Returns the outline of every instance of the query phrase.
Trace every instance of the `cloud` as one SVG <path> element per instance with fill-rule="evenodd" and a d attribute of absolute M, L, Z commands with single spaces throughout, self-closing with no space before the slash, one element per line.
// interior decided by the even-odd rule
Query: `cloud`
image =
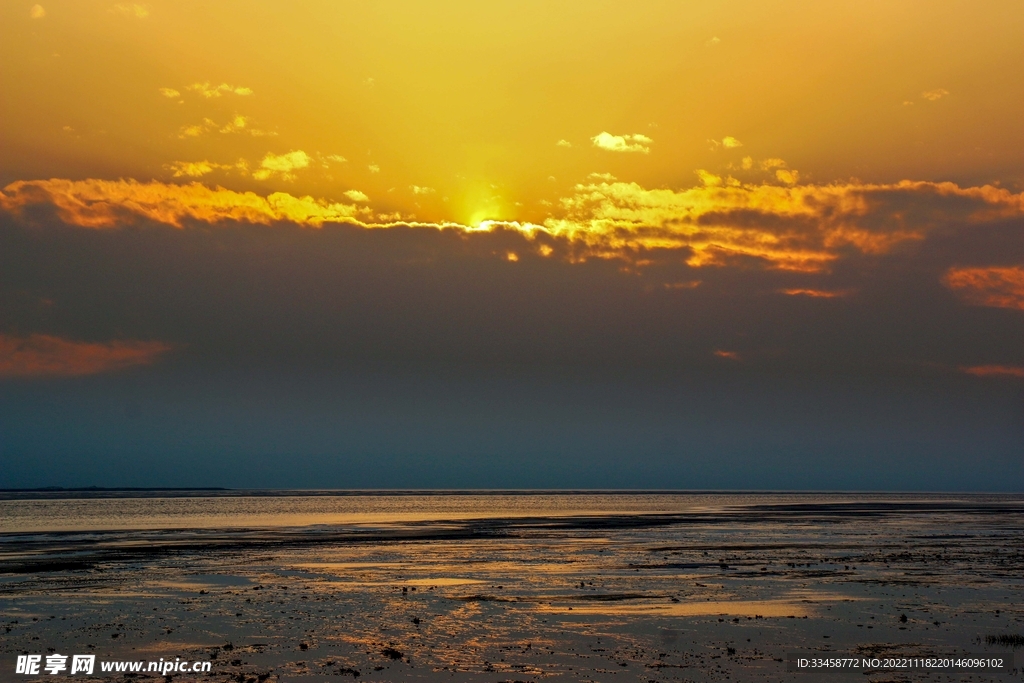
<path fill-rule="evenodd" d="M 254 94 L 250 88 L 241 86 L 234 86 L 224 83 L 212 87 L 209 81 L 205 82 L 197 82 L 185 87 L 187 90 L 199 93 L 207 98 L 217 98 L 227 94 L 232 94 L 240 96 L 248 96 Z"/>
<path fill-rule="evenodd" d="M 339 163 L 346 163 L 347 159 L 340 155 L 329 155 L 324 158 L 334 162 Z"/>
<path fill-rule="evenodd" d="M 425 195 L 432 194 L 436 191 L 432 188 L 423 186 L 411 185 L 410 189 L 414 194 L 419 195 Z"/>
<path fill-rule="evenodd" d="M 977 366 L 961 367 L 960 370 L 965 373 L 980 377 L 1009 377 L 1024 378 L 1024 367 L 1016 366 L 994 365 L 985 365 L 983 366 Z"/>
<path fill-rule="evenodd" d="M 649 144 L 654 140 L 642 134 L 624 135 L 613 135 L 607 132 L 602 132 L 592 138 L 594 146 L 608 151 L 619 152 L 636 152 L 646 154 L 650 152 Z"/>
<path fill-rule="evenodd" d="M 734 137 L 730 136 L 725 136 L 721 141 L 722 146 L 729 148 L 737 148 L 743 146 L 739 140 Z"/>
<path fill-rule="evenodd" d="M 134 3 L 120 3 L 111 7 L 110 12 L 133 18 L 143 19 L 149 17 L 149 10 L 148 6 Z"/>
<path fill-rule="evenodd" d="M 46 11 L 40 4 L 36 4 L 31 7 L 29 15 L 33 19 L 43 19 L 46 15 Z"/>
<path fill-rule="evenodd" d="M 371 164 L 367 167 L 370 172 L 375 174 L 380 172 L 380 168 L 379 165 L 375 164 Z"/>
<path fill-rule="evenodd" d="M 705 46 L 711 47 L 720 44 L 721 40 L 716 35 L 705 42 Z"/>
<path fill-rule="evenodd" d="M 1024 310 L 1024 267 L 977 267 L 973 268 L 952 268 L 946 274 L 943 281 L 951 289 L 958 293 L 964 300 L 973 305 Z"/>
<path fill-rule="evenodd" d="M 906 181 L 890 184 L 841 183 L 826 185 L 788 185 L 746 184 L 708 174 L 703 185 L 680 190 L 645 188 L 636 183 L 600 181 L 577 185 L 543 224 L 488 221 L 476 227 L 445 223 L 416 224 L 475 233 L 503 230 L 521 234 L 536 246 L 565 245 L 557 254 L 569 259 L 614 258 L 634 263 L 683 262 L 692 268 L 740 264 L 774 270 L 827 274 L 838 260 L 854 255 L 881 256 L 922 242 L 932 234 L 981 226 L 1024 217 L 1024 196 L 991 186 L 962 188 L 952 183 Z M 153 182 L 54 179 L 11 183 L 0 194 L 0 210 L 31 220 L 41 207 L 50 206 L 65 223 L 90 228 L 114 228 L 144 219 L 181 227 L 189 221 L 236 221 L 266 224 L 282 221 L 317 227 L 327 222 L 344 222 L 369 228 L 388 227 L 393 223 L 368 223 L 369 208 L 280 193 L 263 196 L 197 184 L 178 185 Z M 949 270 L 943 281 L 971 303 L 1024 309 L 1024 267 L 987 267 Z M 311 158 L 300 150 L 281 155 L 267 154 L 259 170 L 284 176 L 308 165 Z M 788 284 L 786 294 L 810 296 L 849 288 Z"/>
<path fill-rule="evenodd" d="M 99 343 L 79 342 L 48 335 L 33 334 L 23 338 L 0 333 L 0 377 L 81 376 L 113 371 L 133 366 L 151 364 L 160 356 L 171 349 L 171 345 L 155 341 L 115 341 Z"/>
<path fill-rule="evenodd" d="M 186 139 L 190 137 L 198 137 L 215 131 L 224 134 L 246 134 L 256 137 L 276 137 L 278 133 L 249 127 L 249 117 L 236 115 L 227 123 L 222 125 L 209 118 L 204 118 L 201 124 L 188 125 L 181 128 L 178 135 L 179 139 Z"/>
<path fill-rule="evenodd" d="M 176 98 L 180 97 L 180 92 L 172 88 L 162 87 L 157 90 L 165 97 L 170 98 Z"/>
<path fill-rule="evenodd" d="M 796 184 L 799 180 L 799 172 L 795 170 L 778 169 L 775 173 L 776 178 L 780 181 L 788 185 Z"/>
<path fill-rule="evenodd" d="M 191 137 L 199 137 L 210 130 L 210 125 L 203 123 L 205 124 L 198 124 L 181 127 L 178 135 L 179 139 L 185 139 Z M 212 121 L 207 120 L 211 125 Z"/>
<path fill-rule="evenodd" d="M 210 173 L 216 169 L 228 169 L 233 167 L 229 165 L 223 165 L 203 160 L 196 162 L 174 161 L 166 167 L 172 170 L 173 177 L 200 177 Z"/>
<path fill-rule="evenodd" d="M 804 296 L 814 298 L 838 298 L 847 296 L 851 294 L 851 290 L 825 290 L 806 288 L 790 288 L 777 290 L 780 293 L 792 296 Z"/>
<path fill-rule="evenodd" d="M 296 178 L 294 171 L 306 168 L 310 165 L 311 157 L 302 150 L 294 150 L 285 154 L 279 155 L 268 152 L 260 163 L 260 169 L 254 172 L 253 177 L 259 180 L 264 180 L 275 174 L 286 180 L 292 180 Z"/>
<path fill-rule="evenodd" d="M 556 146 L 566 148 L 571 148 L 572 146 L 571 142 L 568 141 L 564 139 L 561 139 L 556 142 Z"/>
<path fill-rule="evenodd" d="M 32 206 L 49 205 L 55 207 L 58 217 L 66 223 L 86 228 L 111 229 L 133 224 L 141 218 L 181 228 L 189 221 L 212 223 L 223 221 L 238 221 L 261 224 L 289 221 L 302 225 L 317 227 L 328 221 L 347 221 L 361 213 L 357 206 L 324 201 L 307 196 L 298 197 L 285 193 L 273 193 L 265 197 L 249 192 L 237 192 L 218 187 L 210 188 L 198 183 L 179 185 L 156 182 L 142 183 L 132 180 L 87 180 L 77 181 L 54 179 L 42 181 L 19 181 L 8 185 L 0 195 L 0 208 L 15 215 Z"/>
<path fill-rule="evenodd" d="M 991 186 L 962 188 L 952 183 L 905 181 L 891 184 L 769 185 L 741 184 L 706 172 L 700 173 L 703 185 L 685 190 L 647 189 L 637 184 L 621 182 L 577 185 L 573 195 L 560 200 L 564 215 L 544 221 L 547 232 L 587 246 L 590 255 L 618 256 L 652 250 L 684 250 L 690 266 L 721 265 L 737 258 L 755 258 L 774 268 L 810 272 L 826 270 L 844 253 L 887 254 L 900 245 L 922 241 L 933 228 L 943 222 L 966 224 L 1024 216 L 1024 196 Z"/>
<path fill-rule="evenodd" d="M 921 95 L 923 98 L 929 101 L 936 101 L 946 96 L 951 95 L 949 91 L 941 88 L 922 92 Z"/>
<path fill-rule="evenodd" d="M 739 353 L 734 351 L 722 350 L 714 350 L 713 355 L 717 357 L 730 360 L 737 361 L 741 360 L 741 357 Z"/>
<path fill-rule="evenodd" d="M 219 132 L 224 133 L 232 133 L 241 131 L 245 129 L 248 123 L 248 117 L 237 115 L 230 122 L 221 127 Z"/>
<path fill-rule="evenodd" d="M 606 182 L 611 182 L 617 180 L 615 176 L 610 173 L 601 173 L 593 172 L 588 175 L 589 178 L 592 178 L 605 181 Z"/>
<path fill-rule="evenodd" d="M 360 191 L 356 190 L 349 190 L 344 193 L 344 195 L 353 201 L 358 202 L 368 202 L 369 198 L 366 194 Z"/>

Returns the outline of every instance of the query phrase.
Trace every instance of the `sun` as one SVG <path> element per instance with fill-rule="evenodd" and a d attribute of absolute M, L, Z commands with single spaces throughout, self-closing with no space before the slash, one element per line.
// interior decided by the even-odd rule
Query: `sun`
<path fill-rule="evenodd" d="M 479 181 L 466 188 L 459 201 L 459 219 L 465 222 L 468 226 L 477 227 L 488 220 L 501 221 L 510 220 L 514 218 L 509 211 L 509 205 L 493 185 L 484 181 Z"/>

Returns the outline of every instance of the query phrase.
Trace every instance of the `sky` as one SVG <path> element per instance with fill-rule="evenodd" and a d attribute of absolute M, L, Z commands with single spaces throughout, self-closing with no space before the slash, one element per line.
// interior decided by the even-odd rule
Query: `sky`
<path fill-rule="evenodd" d="M 112 2 L 108 0 L 48 0 L 0 4 L 0 486 L 195 486 L 337 488 L 651 488 L 1023 491 L 1024 482 L 1024 16 L 1016 2 L 559 2 Z"/>

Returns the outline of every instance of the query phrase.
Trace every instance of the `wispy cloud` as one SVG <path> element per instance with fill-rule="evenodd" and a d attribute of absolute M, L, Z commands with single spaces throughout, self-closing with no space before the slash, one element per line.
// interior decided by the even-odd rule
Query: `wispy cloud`
<path fill-rule="evenodd" d="M 254 128 L 249 125 L 250 120 L 247 116 L 236 115 L 228 123 L 220 124 L 209 118 L 204 118 L 202 123 L 184 126 L 179 129 L 178 139 L 186 139 L 192 137 L 199 137 L 206 134 L 216 132 L 222 134 L 246 134 L 255 137 L 277 137 L 276 132 Z"/>
<path fill-rule="evenodd" d="M 187 90 L 196 92 L 207 98 L 217 98 L 227 94 L 232 94 L 240 96 L 249 96 L 254 93 L 250 88 L 242 86 L 235 86 L 224 83 L 217 85 L 212 85 L 207 81 L 205 82 L 197 82 L 185 87 Z"/>
<path fill-rule="evenodd" d="M 165 97 L 170 98 L 176 98 L 180 97 L 180 92 L 172 88 L 162 87 L 157 90 Z"/>
<path fill-rule="evenodd" d="M 195 162 L 177 161 L 173 162 L 167 166 L 172 172 L 173 177 L 199 177 L 208 174 L 217 169 L 228 169 L 234 167 L 227 165 L 223 165 L 204 160 Z"/>
<path fill-rule="evenodd" d="M 168 344 L 156 341 L 136 341 L 80 342 L 49 335 L 35 334 L 23 337 L 0 334 L 0 377 L 81 376 L 113 371 L 133 366 L 150 364 L 173 347 Z"/>
<path fill-rule="evenodd" d="M 826 290 L 806 288 L 791 288 L 776 290 L 780 293 L 790 296 L 802 296 L 814 298 L 824 298 L 828 299 L 845 297 L 851 294 L 852 290 Z"/>
<path fill-rule="evenodd" d="M 435 192 L 434 188 L 423 186 L 411 185 L 410 189 L 414 194 L 419 195 L 425 195 L 432 194 Z"/>
<path fill-rule="evenodd" d="M 366 194 L 358 190 L 349 190 L 343 194 L 352 201 L 359 202 L 368 202 L 369 198 Z"/>
<path fill-rule="evenodd" d="M 133 18 L 142 19 L 147 18 L 150 13 L 147 5 L 132 3 L 120 3 L 113 6 L 110 10 L 110 12 Z"/>
<path fill-rule="evenodd" d="M 1024 310 L 1024 266 L 1011 266 L 1009 267 L 994 267 L 952 268 L 945 274 L 944 283 L 970 304 L 983 306 Z"/>
<path fill-rule="evenodd" d="M 948 90 L 941 88 L 931 90 L 922 92 L 921 97 L 929 101 L 936 101 L 951 94 Z"/>
<path fill-rule="evenodd" d="M 725 136 L 721 141 L 722 146 L 728 148 L 736 148 L 744 146 L 737 138 L 730 136 Z"/>
<path fill-rule="evenodd" d="M 607 132 L 602 132 L 592 138 L 593 145 L 601 149 L 616 152 L 629 152 L 642 153 L 646 154 L 650 152 L 650 145 L 654 140 L 642 134 L 622 135 L 613 135 Z"/>
<path fill-rule="evenodd" d="M 997 365 L 983 365 L 981 366 L 971 366 L 961 367 L 960 370 L 965 373 L 980 377 L 1005 377 L 1024 378 L 1024 367 L 1017 366 Z"/>
<path fill-rule="evenodd" d="M 556 146 L 566 148 L 570 148 L 572 147 L 572 143 L 567 140 L 563 139 L 561 139 L 556 142 Z"/>

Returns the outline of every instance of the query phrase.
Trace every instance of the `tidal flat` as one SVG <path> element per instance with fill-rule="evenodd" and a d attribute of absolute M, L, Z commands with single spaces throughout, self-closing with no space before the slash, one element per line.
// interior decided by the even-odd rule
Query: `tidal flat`
<path fill-rule="evenodd" d="M 95 654 L 98 661 L 208 660 L 210 673 L 172 673 L 168 680 L 252 683 L 293 683 L 353 679 L 364 681 L 819 681 L 971 681 L 1024 679 L 1024 497 L 1007 495 L 408 492 L 245 492 L 152 494 L 5 494 L 0 510 L 0 681 L 166 680 L 155 673 L 15 676 L 15 661 L 20 654 Z M 789 670 L 789 656 L 926 657 L 982 652 L 1010 658 L 1017 653 L 1017 668 L 1002 672 L 898 670 L 806 672 Z"/>

